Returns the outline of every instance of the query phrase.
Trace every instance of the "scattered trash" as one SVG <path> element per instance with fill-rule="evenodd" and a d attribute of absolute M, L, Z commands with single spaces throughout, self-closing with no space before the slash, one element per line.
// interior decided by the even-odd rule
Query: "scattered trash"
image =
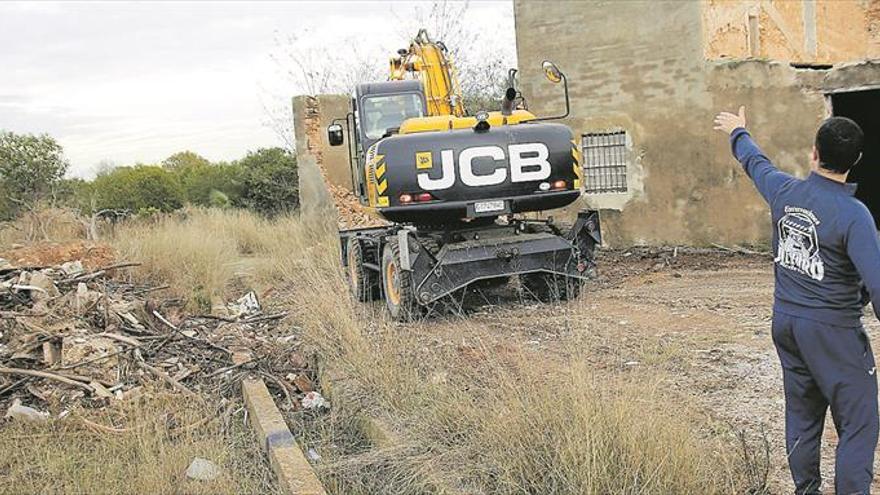
<path fill-rule="evenodd" d="M 309 459 L 313 462 L 318 462 L 322 459 L 320 455 L 314 448 L 310 447 L 307 451 L 306 454 Z"/>
<path fill-rule="evenodd" d="M 630 367 L 635 366 L 637 366 L 641 363 L 638 361 L 629 361 L 625 363 L 624 362 L 624 366 Z"/>
<path fill-rule="evenodd" d="M 310 379 L 306 376 L 302 374 L 295 375 L 293 374 L 288 374 L 287 379 L 301 392 L 306 393 L 314 391 L 314 388 Z"/>
<path fill-rule="evenodd" d="M 81 261 L 78 260 L 62 263 L 60 267 L 61 271 L 68 277 L 71 278 L 83 274 L 85 270 Z"/>
<path fill-rule="evenodd" d="M 0 271 L 4 271 L 13 270 L 15 269 L 15 266 L 13 265 L 7 260 L 3 258 L 0 258 Z"/>
<path fill-rule="evenodd" d="M 246 294 L 234 302 L 227 305 L 228 310 L 234 318 L 241 318 L 254 315 L 261 312 L 262 309 L 255 291 L 251 291 Z"/>
<path fill-rule="evenodd" d="M 301 403 L 303 409 L 330 409 L 330 403 L 318 392 L 313 391 L 308 393 L 302 398 Z"/>
<path fill-rule="evenodd" d="M 36 421 L 45 421 L 49 419 L 49 413 L 45 412 L 42 412 L 30 407 L 22 405 L 20 399 L 15 399 L 12 404 L 8 409 L 5 415 L 6 418 L 10 418 L 14 420 Z"/>
<path fill-rule="evenodd" d="M 218 466 L 209 460 L 202 458 L 196 457 L 191 462 L 185 473 L 187 478 L 200 481 L 210 481 L 215 479 L 221 475 L 222 471 Z"/>
<path fill-rule="evenodd" d="M 58 406 L 69 412 L 77 407 L 102 408 L 116 401 L 131 401 L 160 387 L 190 396 L 230 397 L 239 394 L 241 378 L 257 373 L 281 385 L 293 410 L 300 408 L 299 399 L 316 388 L 305 372 L 308 364 L 297 351 L 298 335 L 279 325 L 287 312 L 268 313 L 252 290 L 230 305 L 236 316 L 185 314 L 182 301 L 174 299 L 158 301 L 147 295 L 157 294 L 153 287 L 130 282 L 128 277 L 113 277 L 123 269 L 138 263 L 113 261 L 111 252 L 100 251 L 89 259 L 61 259 L 51 266 L 42 260 L 56 259 L 79 249 L 26 247 L 15 251 L 15 259 L 29 260 L 27 268 L 0 260 L 0 382 L 0 411 L 8 411 L 7 417 L 44 418 L 40 410 Z M 326 401 L 318 395 L 311 407 L 327 407 Z M 47 251 L 34 257 L 29 249 Z M 282 377 L 293 373 L 292 381 L 286 382 Z"/>
<path fill-rule="evenodd" d="M 22 272 L 20 279 L 20 284 L 29 286 L 33 289 L 37 289 L 39 293 L 41 293 L 49 298 L 58 296 L 59 292 L 53 280 L 43 272 Z"/>

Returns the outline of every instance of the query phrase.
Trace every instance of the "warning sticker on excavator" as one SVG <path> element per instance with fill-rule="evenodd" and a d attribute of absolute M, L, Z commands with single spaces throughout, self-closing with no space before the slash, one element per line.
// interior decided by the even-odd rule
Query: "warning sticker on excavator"
<path fill-rule="evenodd" d="M 432 151 L 428 151 L 424 152 L 416 152 L 416 169 L 430 169 L 433 167 L 432 158 Z"/>

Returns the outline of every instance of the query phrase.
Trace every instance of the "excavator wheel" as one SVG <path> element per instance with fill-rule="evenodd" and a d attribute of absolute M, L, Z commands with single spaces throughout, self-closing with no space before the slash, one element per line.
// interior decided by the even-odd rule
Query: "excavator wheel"
<path fill-rule="evenodd" d="M 540 272 L 521 275 L 520 280 L 521 285 L 525 293 L 543 302 L 564 301 L 576 299 L 578 296 L 583 283 L 580 279 L 562 276 L 562 275 Z"/>
<path fill-rule="evenodd" d="M 349 282 L 349 286 L 353 295 L 357 301 L 366 302 L 376 299 L 379 287 L 377 275 L 372 271 L 368 269 L 364 265 L 364 255 L 362 243 L 357 239 L 352 237 L 348 239 L 347 252 L 347 277 Z"/>
<path fill-rule="evenodd" d="M 420 315 L 421 309 L 416 300 L 415 288 L 412 280 L 411 273 L 400 269 L 400 250 L 397 238 L 392 237 L 384 247 L 382 259 L 382 285 L 386 306 L 391 316 L 394 321 L 411 321 Z"/>

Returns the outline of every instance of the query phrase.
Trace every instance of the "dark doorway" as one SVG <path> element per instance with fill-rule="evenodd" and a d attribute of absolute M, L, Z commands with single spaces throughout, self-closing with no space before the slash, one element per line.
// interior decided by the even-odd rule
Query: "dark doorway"
<path fill-rule="evenodd" d="M 833 115 L 847 117 L 857 122 L 865 132 L 865 147 L 861 161 L 851 172 L 848 180 L 859 184 L 856 195 L 871 211 L 877 225 L 880 229 L 880 90 L 869 90 L 838 93 L 831 95 Z"/>

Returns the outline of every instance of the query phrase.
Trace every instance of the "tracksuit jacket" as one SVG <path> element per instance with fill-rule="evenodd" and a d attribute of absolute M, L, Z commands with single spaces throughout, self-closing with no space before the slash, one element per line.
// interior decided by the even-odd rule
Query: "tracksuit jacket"
<path fill-rule="evenodd" d="M 880 243 L 873 218 L 867 208 L 853 196 L 856 186 L 831 180 L 813 172 L 805 179 L 798 179 L 777 169 L 757 146 L 744 128 L 737 128 L 730 137 L 733 153 L 771 208 L 775 282 L 773 328 L 773 339 L 782 365 L 786 404 L 786 441 L 789 463 L 797 493 L 820 493 L 821 478 L 819 470 L 820 445 L 826 410 L 830 407 L 839 438 L 835 474 L 835 489 L 838 494 L 869 493 L 873 474 L 873 461 L 878 435 L 877 386 L 874 357 L 860 320 L 864 305 L 863 292 L 868 294 L 876 315 L 880 315 Z"/>

